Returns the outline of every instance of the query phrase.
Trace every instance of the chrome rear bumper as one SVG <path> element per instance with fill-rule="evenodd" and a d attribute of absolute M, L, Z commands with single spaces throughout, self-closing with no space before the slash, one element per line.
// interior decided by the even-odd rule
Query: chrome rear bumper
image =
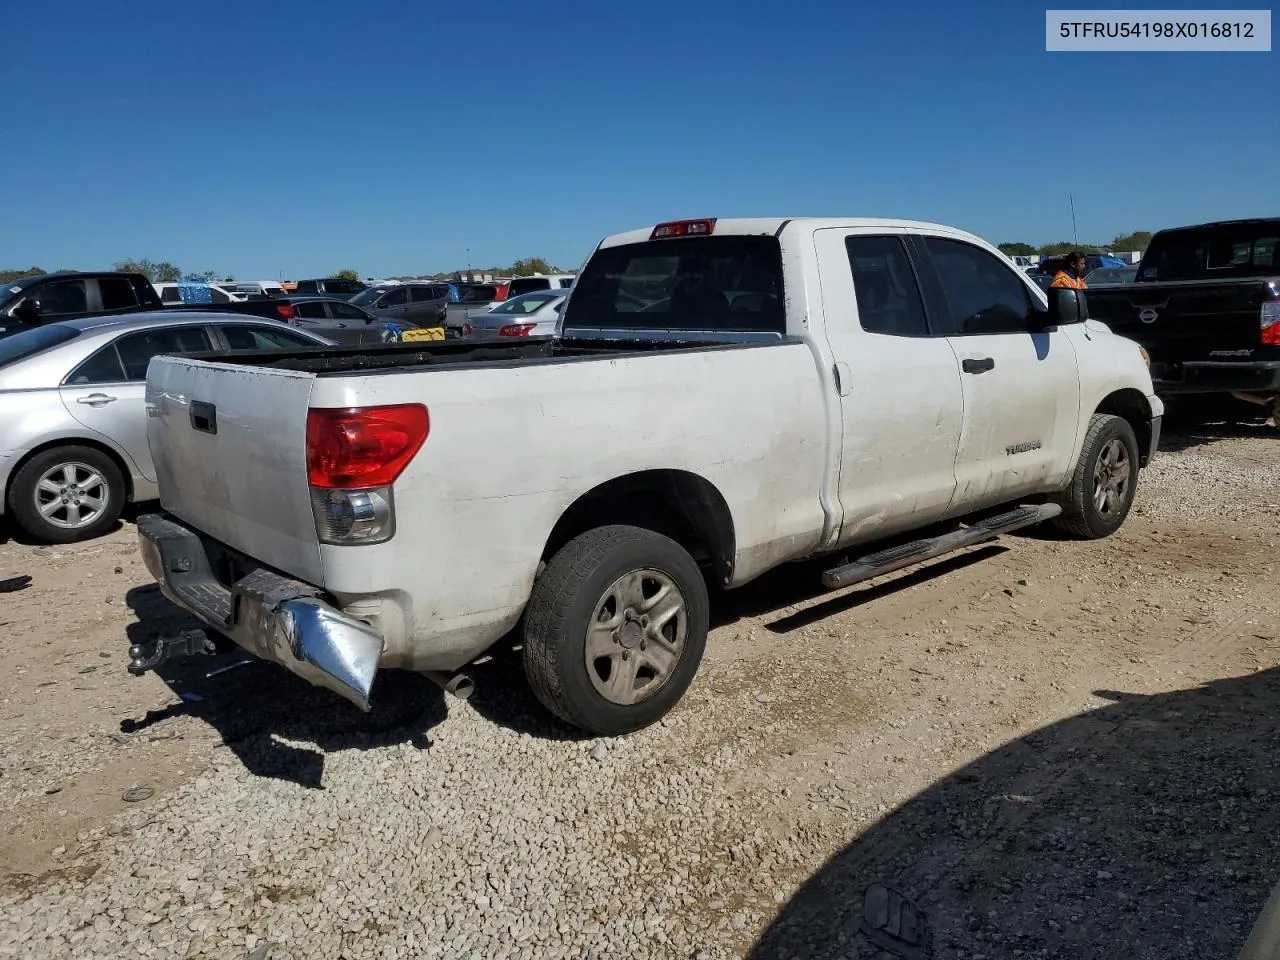
<path fill-rule="evenodd" d="M 203 542 L 197 534 L 163 513 L 138 517 L 139 544 L 145 564 L 167 598 L 245 650 L 261 658 L 278 663 L 314 685 L 330 689 L 366 711 L 370 708 L 369 697 L 383 649 L 383 636 L 365 623 L 350 617 L 326 603 L 319 588 L 258 568 L 226 588 L 213 574 Z"/>

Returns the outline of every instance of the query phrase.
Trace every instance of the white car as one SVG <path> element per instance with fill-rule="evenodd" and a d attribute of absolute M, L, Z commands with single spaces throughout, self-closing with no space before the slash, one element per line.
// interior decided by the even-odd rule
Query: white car
<path fill-rule="evenodd" d="M 230 285 L 230 291 L 243 295 L 247 299 L 272 299 L 288 297 L 288 293 L 278 281 L 240 281 Z"/>
<path fill-rule="evenodd" d="M 451 689 L 469 689 L 465 667 L 520 624 L 526 676 L 540 701 L 564 721 L 597 734 L 618 735 L 655 722 L 675 706 L 699 669 L 710 623 L 708 584 L 736 590 L 783 563 L 829 557 L 822 585 L 835 590 L 1047 519 L 1078 538 L 1106 538 L 1126 521 L 1140 473 L 1157 448 L 1163 411 L 1141 347 L 1088 320 L 1083 290 L 1041 291 L 992 245 L 958 229 L 910 220 L 795 218 L 681 221 L 631 231 L 602 240 L 569 291 L 558 336 L 468 349 L 466 344 L 338 350 L 212 362 L 158 357 L 149 368 L 147 425 L 164 512 L 138 519 L 141 553 L 166 596 L 231 641 L 367 708 L 379 668 L 421 670 Z M 160 645 L 134 649 L 131 669 L 143 673 L 168 655 Z"/>
<path fill-rule="evenodd" d="M 498 304 L 485 312 L 467 314 L 466 324 L 469 331 L 468 338 L 474 340 L 492 340 L 504 338 L 523 338 L 551 336 L 555 334 L 563 306 L 567 296 L 567 291 L 546 290 L 522 295 Z"/>

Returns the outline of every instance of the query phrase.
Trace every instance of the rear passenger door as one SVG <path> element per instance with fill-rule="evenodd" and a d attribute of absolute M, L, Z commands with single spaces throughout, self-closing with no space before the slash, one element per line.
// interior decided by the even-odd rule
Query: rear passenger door
<path fill-rule="evenodd" d="M 955 359 L 943 331 L 932 327 L 905 236 L 872 229 L 828 228 L 815 231 L 826 336 L 834 358 L 842 431 L 838 492 L 844 515 L 839 540 L 841 546 L 912 529 L 941 518 L 952 504 L 963 400 Z"/>
<path fill-rule="evenodd" d="M 1067 465 L 1062 459 L 1073 450 L 1079 412 L 1080 386 L 1074 347 L 1066 334 L 1056 329 L 1034 333 L 1028 331 L 1034 304 L 1029 286 L 1007 261 L 970 242 L 948 237 L 921 235 L 917 237 L 926 292 L 934 313 L 944 316 L 963 392 L 964 417 L 956 463 L 956 504 L 980 508 L 1042 491 L 1057 481 Z"/>

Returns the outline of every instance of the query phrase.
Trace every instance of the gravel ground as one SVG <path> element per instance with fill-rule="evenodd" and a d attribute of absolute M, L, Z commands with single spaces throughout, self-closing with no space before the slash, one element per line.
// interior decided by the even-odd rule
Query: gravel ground
<path fill-rule="evenodd" d="M 414 676 L 383 677 L 368 716 L 264 663 L 209 677 L 209 667 L 134 680 L 122 670 L 127 639 L 182 623 L 147 583 L 128 528 L 92 544 L 49 550 L 0 543 L 0 577 L 32 574 L 32 586 L 2 601 L 16 671 L 0 680 L 0 957 L 99 957 L 760 958 L 873 956 L 856 934 L 862 891 L 874 880 L 895 886 L 927 912 L 938 957 L 1231 957 L 1280 871 L 1271 800 L 1280 790 L 1276 547 L 1280 537 L 1280 442 L 1262 430 L 1170 438 L 1123 532 L 1095 545 L 1027 535 L 832 596 L 818 591 L 807 568 L 784 571 L 724 600 L 702 672 L 684 703 L 660 725 L 616 741 L 581 740 L 543 716 L 505 653 L 477 667 L 475 697 L 463 704 Z"/>

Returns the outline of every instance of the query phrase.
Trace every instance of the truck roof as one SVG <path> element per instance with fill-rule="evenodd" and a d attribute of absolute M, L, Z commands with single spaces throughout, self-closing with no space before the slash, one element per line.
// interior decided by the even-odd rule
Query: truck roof
<path fill-rule="evenodd" d="M 1207 222 L 1203 223 L 1167 228 L 1157 231 L 1158 235 L 1184 231 L 1211 229 L 1226 227 L 1280 224 L 1280 218 L 1274 217 L 1255 217 Z"/>
<path fill-rule="evenodd" d="M 768 218 L 701 218 L 714 220 L 712 235 L 779 235 L 784 227 L 793 226 L 801 229 L 836 228 L 878 228 L 898 230 L 912 228 L 923 229 L 973 240 L 986 244 L 981 238 L 950 226 L 925 221 L 877 218 L 801 217 L 772 217 Z M 601 248 L 648 241 L 658 223 L 606 237 L 600 244 Z M 688 221 L 664 221 L 669 222 L 687 222 L 701 219 L 688 217 Z"/>

